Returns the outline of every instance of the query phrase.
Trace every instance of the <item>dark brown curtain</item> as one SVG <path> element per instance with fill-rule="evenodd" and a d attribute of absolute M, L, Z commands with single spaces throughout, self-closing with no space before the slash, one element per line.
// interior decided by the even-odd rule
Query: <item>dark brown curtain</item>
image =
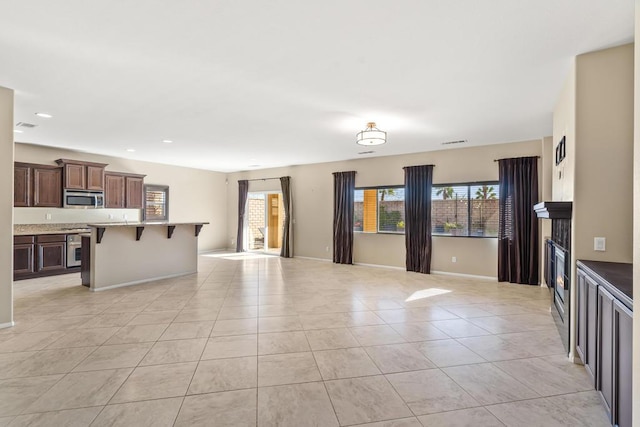
<path fill-rule="evenodd" d="M 244 238 L 243 236 L 245 212 L 247 199 L 248 189 L 248 180 L 239 180 L 238 183 L 239 187 L 238 208 L 238 224 L 236 244 L 236 252 L 244 252 Z"/>
<path fill-rule="evenodd" d="M 286 176 L 280 178 L 283 200 L 284 210 L 283 231 L 280 257 L 293 257 L 293 230 L 291 220 L 292 207 L 290 177 Z"/>
<path fill-rule="evenodd" d="M 355 189 L 355 171 L 349 171 L 347 172 L 334 172 L 334 208 L 333 231 L 333 262 L 343 264 L 352 264 L 353 240 L 354 193 Z"/>
<path fill-rule="evenodd" d="M 499 160 L 499 220 L 498 243 L 498 281 L 507 281 L 513 283 L 537 285 L 539 281 L 539 254 L 538 219 L 532 207 L 538 202 L 538 186 L 537 157 L 524 157 Z"/>
<path fill-rule="evenodd" d="M 423 165 L 417 166 L 405 167 L 405 235 L 406 257 L 406 270 L 429 274 L 431 261 L 431 201 L 433 169 L 433 165 Z"/>

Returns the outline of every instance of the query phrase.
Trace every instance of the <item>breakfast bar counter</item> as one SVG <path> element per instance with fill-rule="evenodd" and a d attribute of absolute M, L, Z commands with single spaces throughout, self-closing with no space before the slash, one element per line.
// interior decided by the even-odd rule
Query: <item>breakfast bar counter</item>
<path fill-rule="evenodd" d="M 83 284 L 88 286 L 92 291 L 96 291 L 132 285 L 189 274 L 197 272 L 197 240 L 201 229 L 208 222 L 138 222 L 134 223 L 109 223 L 87 224 L 91 230 L 89 244 L 82 246 L 86 261 L 83 266 Z"/>

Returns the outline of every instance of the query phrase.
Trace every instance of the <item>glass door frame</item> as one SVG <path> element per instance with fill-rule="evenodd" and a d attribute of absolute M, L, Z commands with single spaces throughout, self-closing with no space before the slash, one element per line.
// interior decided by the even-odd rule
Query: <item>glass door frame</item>
<path fill-rule="evenodd" d="M 269 211 L 272 207 L 268 202 L 268 195 L 278 195 L 280 214 L 284 215 L 282 211 L 283 196 L 281 191 L 271 190 L 265 190 L 263 191 L 252 191 L 248 192 L 246 205 L 245 208 L 245 216 L 243 226 L 243 236 L 244 240 L 243 245 L 247 252 L 268 254 L 271 255 L 279 255 L 281 244 L 277 247 L 271 248 L 269 246 L 269 236 L 271 231 L 268 223 Z M 264 230 L 263 237 L 264 241 L 262 249 L 251 249 L 250 234 L 250 226 L 249 222 L 250 214 L 249 206 L 251 198 L 251 195 L 262 195 L 264 200 L 263 221 L 263 226 Z"/>

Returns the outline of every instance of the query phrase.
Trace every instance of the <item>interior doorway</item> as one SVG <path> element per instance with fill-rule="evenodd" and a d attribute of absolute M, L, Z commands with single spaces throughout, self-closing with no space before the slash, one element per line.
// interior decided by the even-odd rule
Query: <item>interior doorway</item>
<path fill-rule="evenodd" d="M 274 254 L 279 254 L 281 249 L 284 216 L 284 209 L 282 199 L 282 194 L 279 192 L 249 192 L 247 200 L 247 212 L 245 224 L 245 233 L 246 239 L 245 246 L 250 251 L 256 251 Z"/>

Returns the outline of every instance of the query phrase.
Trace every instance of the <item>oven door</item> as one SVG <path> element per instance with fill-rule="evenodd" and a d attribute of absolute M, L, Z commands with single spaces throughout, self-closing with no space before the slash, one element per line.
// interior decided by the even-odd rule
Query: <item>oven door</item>
<path fill-rule="evenodd" d="M 82 251 L 81 242 L 81 237 L 78 235 L 67 235 L 67 267 L 74 267 L 81 266 L 81 255 Z"/>

